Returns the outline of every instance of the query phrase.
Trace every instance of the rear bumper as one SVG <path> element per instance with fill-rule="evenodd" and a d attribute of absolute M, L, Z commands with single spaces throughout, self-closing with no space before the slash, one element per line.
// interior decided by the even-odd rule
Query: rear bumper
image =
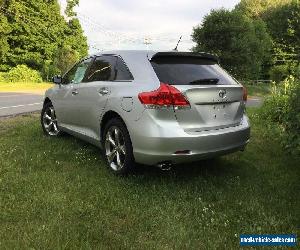
<path fill-rule="evenodd" d="M 136 127 L 135 131 L 135 135 L 132 139 L 134 151 L 134 155 L 136 162 L 149 165 L 155 165 L 162 162 L 170 162 L 174 164 L 196 161 L 202 159 L 209 158 L 230 153 L 244 149 L 250 138 L 250 126 L 248 118 L 244 116 L 241 124 L 237 126 L 215 130 L 192 133 L 187 133 L 185 132 L 174 124 L 170 124 L 164 129 L 163 127 L 155 128 L 149 128 L 149 123 L 146 123 L 143 128 L 143 133 L 137 133 L 139 126 Z M 188 151 L 188 154 L 174 154 L 178 151 Z"/>

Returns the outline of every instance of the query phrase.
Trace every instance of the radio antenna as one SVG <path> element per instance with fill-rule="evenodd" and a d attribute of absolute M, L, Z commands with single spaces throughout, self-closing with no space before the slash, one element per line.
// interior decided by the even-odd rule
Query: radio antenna
<path fill-rule="evenodd" d="M 182 34 L 179 39 L 175 48 L 174 47 L 174 51 L 178 51 L 178 46 L 182 38 Z"/>

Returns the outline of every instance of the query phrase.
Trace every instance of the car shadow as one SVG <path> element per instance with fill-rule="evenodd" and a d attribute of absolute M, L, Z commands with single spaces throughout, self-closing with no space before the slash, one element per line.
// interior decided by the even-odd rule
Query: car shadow
<path fill-rule="evenodd" d="M 181 180 L 195 178 L 205 178 L 209 179 L 213 177 L 216 178 L 220 177 L 220 179 L 227 176 L 229 178 L 241 175 L 243 170 L 236 161 L 227 156 L 223 156 L 210 159 L 201 160 L 196 162 L 174 165 L 172 166 L 170 170 L 162 170 L 155 166 L 150 166 L 139 164 L 137 164 L 133 172 L 125 176 L 117 176 L 117 178 L 126 178 L 131 181 L 135 182 L 136 178 L 138 182 L 142 179 L 147 182 L 153 180 L 153 181 L 159 178 L 177 180 L 175 179 Z M 64 134 L 64 140 L 71 141 L 75 142 L 81 149 L 83 147 L 88 148 L 94 153 L 97 158 L 103 162 L 105 162 L 103 151 L 97 147 L 79 139 L 67 134 Z"/>
<path fill-rule="evenodd" d="M 215 176 L 213 177 L 223 176 L 221 177 L 228 176 L 234 176 L 239 174 L 239 166 L 232 161 L 227 159 L 224 157 L 217 157 L 217 158 L 202 160 L 196 162 L 183 164 L 173 165 L 170 170 L 162 170 L 159 168 L 154 166 L 138 165 L 133 175 L 142 176 L 148 176 L 150 178 L 154 178 L 158 176 L 162 176 L 176 178 L 189 178 L 187 179 L 198 177 L 196 176 L 206 177 Z"/>

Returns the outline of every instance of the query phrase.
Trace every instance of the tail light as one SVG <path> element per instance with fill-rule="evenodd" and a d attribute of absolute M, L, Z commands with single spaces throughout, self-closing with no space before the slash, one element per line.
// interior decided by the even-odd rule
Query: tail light
<path fill-rule="evenodd" d="M 161 83 L 160 87 L 156 90 L 149 92 L 143 92 L 138 95 L 138 97 L 142 104 L 143 104 L 148 108 L 157 108 L 168 107 L 172 106 L 175 108 L 181 108 L 190 107 L 190 105 L 183 94 L 176 88 L 170 85 L 163 83 Z"/>
<path fill-rule="evenodd" d="M 246 87 L 243 86 L 243 101 L 245 101 L 246 103 L 247 99 L 247 91 Z"/>

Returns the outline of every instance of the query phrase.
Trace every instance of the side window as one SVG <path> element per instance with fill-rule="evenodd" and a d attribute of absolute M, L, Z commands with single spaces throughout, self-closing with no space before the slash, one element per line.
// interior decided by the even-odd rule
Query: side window
<path fill-rule="evenodd" d="M 115 79 L 113 80 L 133 80 L 133 77 L 131 73 L 125 63 L 122 59 L 118 57 L 117 60 L 116 66 Z"/>
<path fill-rule="evenodd" d="M 98 56 L 94 61 L 92 65 L 87 73 L 85 80 L 88 82 L 97 81 L 109 81 L 113 80 L 112 74 L 113 76 L 113 74 L 116 61 L 116 58 L 112 56 Z"/>
<path fill-rule="evenodd" d="M 63 78 L 63 84 L 67 84 L 72 83 L 77 84 L 81 82 L 83 82 L 82 81 L 89 66 L 92 60 L 92 58 L 89 58 L 79 63 L 72 68 Z"/>

